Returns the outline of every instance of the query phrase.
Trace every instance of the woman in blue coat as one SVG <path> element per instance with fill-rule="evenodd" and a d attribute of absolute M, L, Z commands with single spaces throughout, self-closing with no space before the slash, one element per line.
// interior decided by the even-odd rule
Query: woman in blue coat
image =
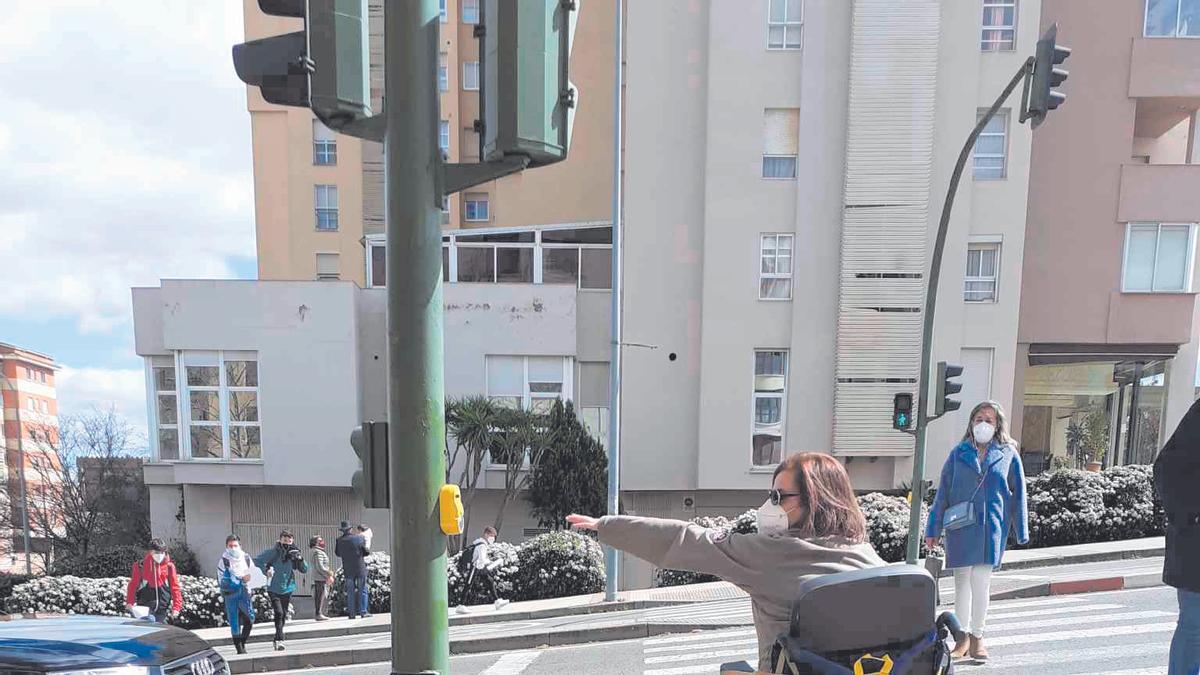
<path fill-rule="evenodd" d="M 1029 542 L 1026 485 L 1016 442 L 1009 436 L 1007 420 L 1001 406 L 993 401 L 986 401 L 973 408 L 962 442 L 952 450 L 943 467 L 935 499 L 926 528 L 926 544 L 931 549 L 937 545 L 944 531 L 946 536 L 946 567 L 954 569 L 956 613 L 967 629 L 969 639 L 956 646 L 952 655 L 959 659 L 967 655 L 980 660 L 989 658 L 982 639 L 989 599 L 991 574 L 1000 565 L 1010 533 L 1021 545 Z"/>

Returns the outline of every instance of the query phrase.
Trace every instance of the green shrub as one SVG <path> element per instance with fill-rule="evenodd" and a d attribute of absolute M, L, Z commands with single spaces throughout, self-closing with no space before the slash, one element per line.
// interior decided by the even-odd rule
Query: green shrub
<path fill-rule="evenodd" d="M 602 551 L 594 539 L 572 531 L 560 531 L 537 536 L 518 547 L 516 567 L 510 577 L 513 588 L 513 600 L 537 600 L 595 593 L 603 590 L 605 579 Z"/>

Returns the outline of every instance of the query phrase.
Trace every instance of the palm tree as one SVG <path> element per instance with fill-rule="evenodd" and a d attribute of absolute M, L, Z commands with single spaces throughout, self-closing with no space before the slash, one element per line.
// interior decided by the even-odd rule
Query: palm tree
<path fill-rule="evenodd" d="M 472 396 L 467 398 L 447 400 L 445 413 L 447 434 L 446 468 L 447 482 L 451 482 L 451 474 L 461 453 L 465 463 L 457 482 L 464 496 L 464 535 L 468 532 L 472 505 L 483 470 L 486 455 L 498 442 L 500 419 L 497 405 L 485 396 Z M 450 452 L 451 436 L 454 440 L 454 451 Z"/>

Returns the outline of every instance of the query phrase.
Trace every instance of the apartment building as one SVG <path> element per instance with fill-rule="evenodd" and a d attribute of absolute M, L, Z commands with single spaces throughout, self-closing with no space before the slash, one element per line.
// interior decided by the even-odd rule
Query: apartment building
<path fill-rule="evenodd" d="M 1200 208 L 1200 171 L 1196 153 L 1197 111 L 1200 107 L 1200 3 L 1196 0 L 1124 0 L 1098 3 L 1079 0 L 1043 0 L 1042 27 L 1058 21 L 1060 41 L 1075 48 L 1069 60 L 1068 101 L 1035 132 L 1019 326 L 1015 422 L 1029 469 L 1061 463 L 1088 422 L 1109 434 L 1107 442 L 1098 444 L 1103 465 L 1150 462 L 1196 397 L 1197 345 L 1195 251 Z"/>
<path fill-rule="evenodd" d="M 384 189 L 382 145 L 334 133 L 325 127 L 308 110 L 266 104 L 255 87 L 246 88 L 252 128 L 256 227 L 260 280 L 350 280 L 364 287 L 383 284 Z M 575 116 L 569 159 L 555 166 L 493 180 L 449 197 L 443 217 L 446 229 L 520 227 L 609 220 L 611 216 L 613 5 L 604 1 L 580 5 L 570 75 L 580 92 L 580 103 Z M 479 42 L 472 34 L 480 19 L 480 0 L 441 0 L 438 82 L 441 110 L 439 139 L 446 161 L 471 163 L 479 160 L 479 136 L 473 128 L 479 109 Z M 370 73 L 373 110 L 383 110 L 383 0 L 369 1 Z M 263 15 L 256 0 L 244 0 L 246 39 L 253 39 L 300 29 L 300 20 Z"/>
<path fill-rule="evenodd" d="M 10 344 L 0 343 L 0 445 L 4 450 L 0 476 L 5 488 L 0 496 L 0 507 L 5 515 L 0 522 L 0 571 L 24 572 L 27 560 L 24 539 L 24 510 L 26 502 L 33 504 L 45 499 L 47 484 L 57 476 L 57 460 L 49 444 L 56 441 L 58 432 L 58 415 L 55 374 L 59 367 L 52 357 Z M 41 567 L 41 557 L 37 554 L 45 550 L 46 538 L 39 534 L 38 522 L 30 523 L 30 563 L 36 569 Z"/>

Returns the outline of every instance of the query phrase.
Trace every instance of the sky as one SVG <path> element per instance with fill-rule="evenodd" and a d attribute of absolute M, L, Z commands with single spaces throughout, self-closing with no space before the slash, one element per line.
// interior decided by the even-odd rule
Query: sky
<path fill-rule="evenodd" d="M 60 415 L 111 406 L 144 433 L 146 422 L 142 360 L 135 355 L 130 287 L 158 285 L 161 278 L 255 278 L 256 270 L 250 130 L 245 89 L 234 73 L 229 49 L 244 40 L 241 0 L 38 0 L 0 4 L 0 180 L 0 340 L 53 356 L 60 364 L 58 398 Z"/>

